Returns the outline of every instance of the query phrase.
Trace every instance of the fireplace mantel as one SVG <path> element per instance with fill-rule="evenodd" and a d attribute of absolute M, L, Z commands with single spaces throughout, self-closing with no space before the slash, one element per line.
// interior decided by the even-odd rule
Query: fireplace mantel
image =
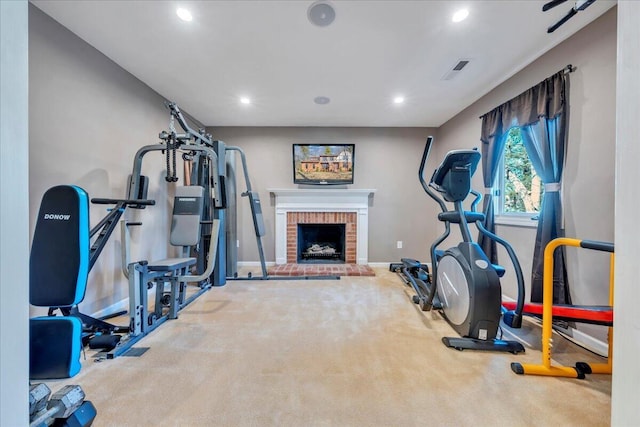
<path fill-rule="evenodd" d="M 266 189 L 275 196 L 275 246 L 276 264 L 287 264 L 287 212 L 357 212 L 357 231 L 356 254 L 358 264 L 368 264 L 368 216 L 369 198 L 375 193 L 376 189 L 353 189 L 315 188 L 311 189 Z"/>

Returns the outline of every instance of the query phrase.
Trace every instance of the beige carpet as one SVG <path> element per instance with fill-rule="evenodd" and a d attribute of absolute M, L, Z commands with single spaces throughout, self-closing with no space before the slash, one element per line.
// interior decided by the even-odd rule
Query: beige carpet
<path fill-rule="evenodd" d="M 95 426 L 581 426 L 608 426 L 610 414 L 610 376 L 593 375 L 583 380 L 514 375 L 508 366 L 512 361 L 539 362 L 540 352 L 528 347 L 526 354 L 517 355 L 453 350 L 445 347 L 439 339 L 454 332 L 438 314 L 421 312 L 410 301 L 411 292 L 398 277 L 384 269 L 376 269 L 376 277 L 344 277 L 338 281 L 238 281 L 209 291 L 180 313 L 180 319 L 167 322 L 136 346 L 150 349 L 140 357 L 122 357 L 97 363 L 88 355 L 80 374 L 70 380 L 48 383 L 54 391 L 66 383 L 80 384 L 99 411 Z M 561 339 L 556 341 L 556 351 L 561 361 L 592 360 L 594 356 L 576 356 L 583 351 Z M 539 348 L 538 327 L 530 325 L 520 335 Z"/>

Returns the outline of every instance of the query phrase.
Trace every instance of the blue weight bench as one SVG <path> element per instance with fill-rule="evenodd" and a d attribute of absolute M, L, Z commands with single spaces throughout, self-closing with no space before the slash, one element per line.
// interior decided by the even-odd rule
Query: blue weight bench
<path fill-rule="evenodd" d="M 88 275 L 126 207 L 141 209 L 156 202 L 144 199 L 145 193 L 139 195 L 140 199 L 91 199 L 91 203 L 116 205 L 94 228 L 89 228 L 89 199 L 87 193 L 78 186 L 62 185 L 49 189 L 43 196 L 33 239 L 30 263 L 30 304 L 49 308 L 49 315 L 30 319 L 30 379 L 52 379 L 72 377 L 79 372 L 82 348 L 86 343 L 93 349 L 102 349 L 105 357 L 109 359 L 125 353 L 137 342 L 168 319 L 176 319 L 180 310 L 210 288 L 208 277 L 212 274 L 213 262 L 208 262 L 205 271 L 195 275 L 190 271 L 196 260 L 188 255 L 191 248 L 199 243 L 203 197 L 203 187 L 177 187 L 171 230 L 171 245 L 182 247 L 182 257 L 165 259 L 153 262 L 140 261 L 129 264 L 126 273 L 129 280 L 129 326 L 118 326 L 79 312 L 78 304 L 84 299 Z M 211 259 L 215 259 L 220 221 L 213 220 L 209 249 Z M 186 287 L 189 282 L 198 283 L 198 290 L 187 297 Z M 155 304 L 150 308 L 147 292 L 155 287 Z M 53 315 L 59 310 L 63 316 Z"/>
<path fill-rule="evenodd" d="M 69 308 L 77 305 L 84 299 L 89 271 L 89 233 L 89 201 L 87 193 L 80 187 L 63 185 L 50 188 L 43 196 L 37 219 L 30 257 L 30 303 L 35 306 L 52 308 Z M 81 369 L 81 360 L 83 323 L 77 316 L 43 316 L 30 319 L 30 379 L 54 379 L 74 377 Z"/>

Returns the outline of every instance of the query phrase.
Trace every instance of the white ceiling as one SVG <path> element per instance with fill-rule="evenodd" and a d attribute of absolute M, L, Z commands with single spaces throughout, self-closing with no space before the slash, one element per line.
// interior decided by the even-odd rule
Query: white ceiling
<path fill-rule="evenodd" d="M 311 0 L 267 1 L 89 1 L 31 0 L 35 5 L 162 95 L 209 126 L 439 126 L 544 53 L 599 16 L 616 3 L 611 0 L 598 0 L 550 35 L 545 29 L 566 14 L 575 3 L 571 0 L 547 12 L 540 11 L 545 1 L 532 0 L 466 1 L 364 1 L 330 0 L 337 16 L 331 26 L 319 27 L 310 23 L 306 16 Z M 466 68 L 449 81 L 442 78 L 460 59 L 471 60 Z M 453 24 L 451 15 L 462 6 L 468 8 L 471 14 L 464 22 Z M 175 13 L 178 6 L 190 9 L 194 18 L 190 23 L 179 20 Z M 318 96 L 330 97 L 331 103 L 317 106 L 313 100 Z M 403 105 L 393 104 L 393 98 L 399 94 L 407 98 Z M 251 105 L 239 104 L 241 95 L 252 99 Z"/>

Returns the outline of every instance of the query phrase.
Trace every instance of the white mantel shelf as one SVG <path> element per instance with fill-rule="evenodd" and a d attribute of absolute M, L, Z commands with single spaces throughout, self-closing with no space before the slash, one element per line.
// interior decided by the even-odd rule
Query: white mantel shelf
<path fill-rule="evenodd" d="M 287 212 L 357 212 L 357 234 L 356 255 L 358 264 L 368 264 L 368 217 L 369 197 L 375 193 L 376 189 L 353 189 L 319 188 L 305 189 L 289 188 L 285 189 L 266 189 L 275 196 L 275 246 L 276 264 L 286 264 L 287 220 Z"/>
<path fill-rule="evenodd" d="M 303 207 L 308 204 L 314 207 L 319 204 L 326 205 L 341 206 L 348 205 L 359 206 L 363 204 L 369 205 L 369 196 L 377 191 L 372 189 L 346 188 L 267 188 L 268 191 L 276 196 L 276 208 L 280 205 L 284 206 L 290 204 L 299 207 Z"/>
<path fill-rule="evenodd" d="M 375 193 L 377 189 L 355 189 L 351 188 L 347 189 L 337 188 L 317 187 L 319 188 L 269 188 L 266 190 L 277 195 L 296 194 L 301 194 L 308 193 L 317 194 L 321 193 L 336 194 L 340 193 L 343 194 L 353 194 L 366 193 L 367 195 L 371 193 Z"/>

